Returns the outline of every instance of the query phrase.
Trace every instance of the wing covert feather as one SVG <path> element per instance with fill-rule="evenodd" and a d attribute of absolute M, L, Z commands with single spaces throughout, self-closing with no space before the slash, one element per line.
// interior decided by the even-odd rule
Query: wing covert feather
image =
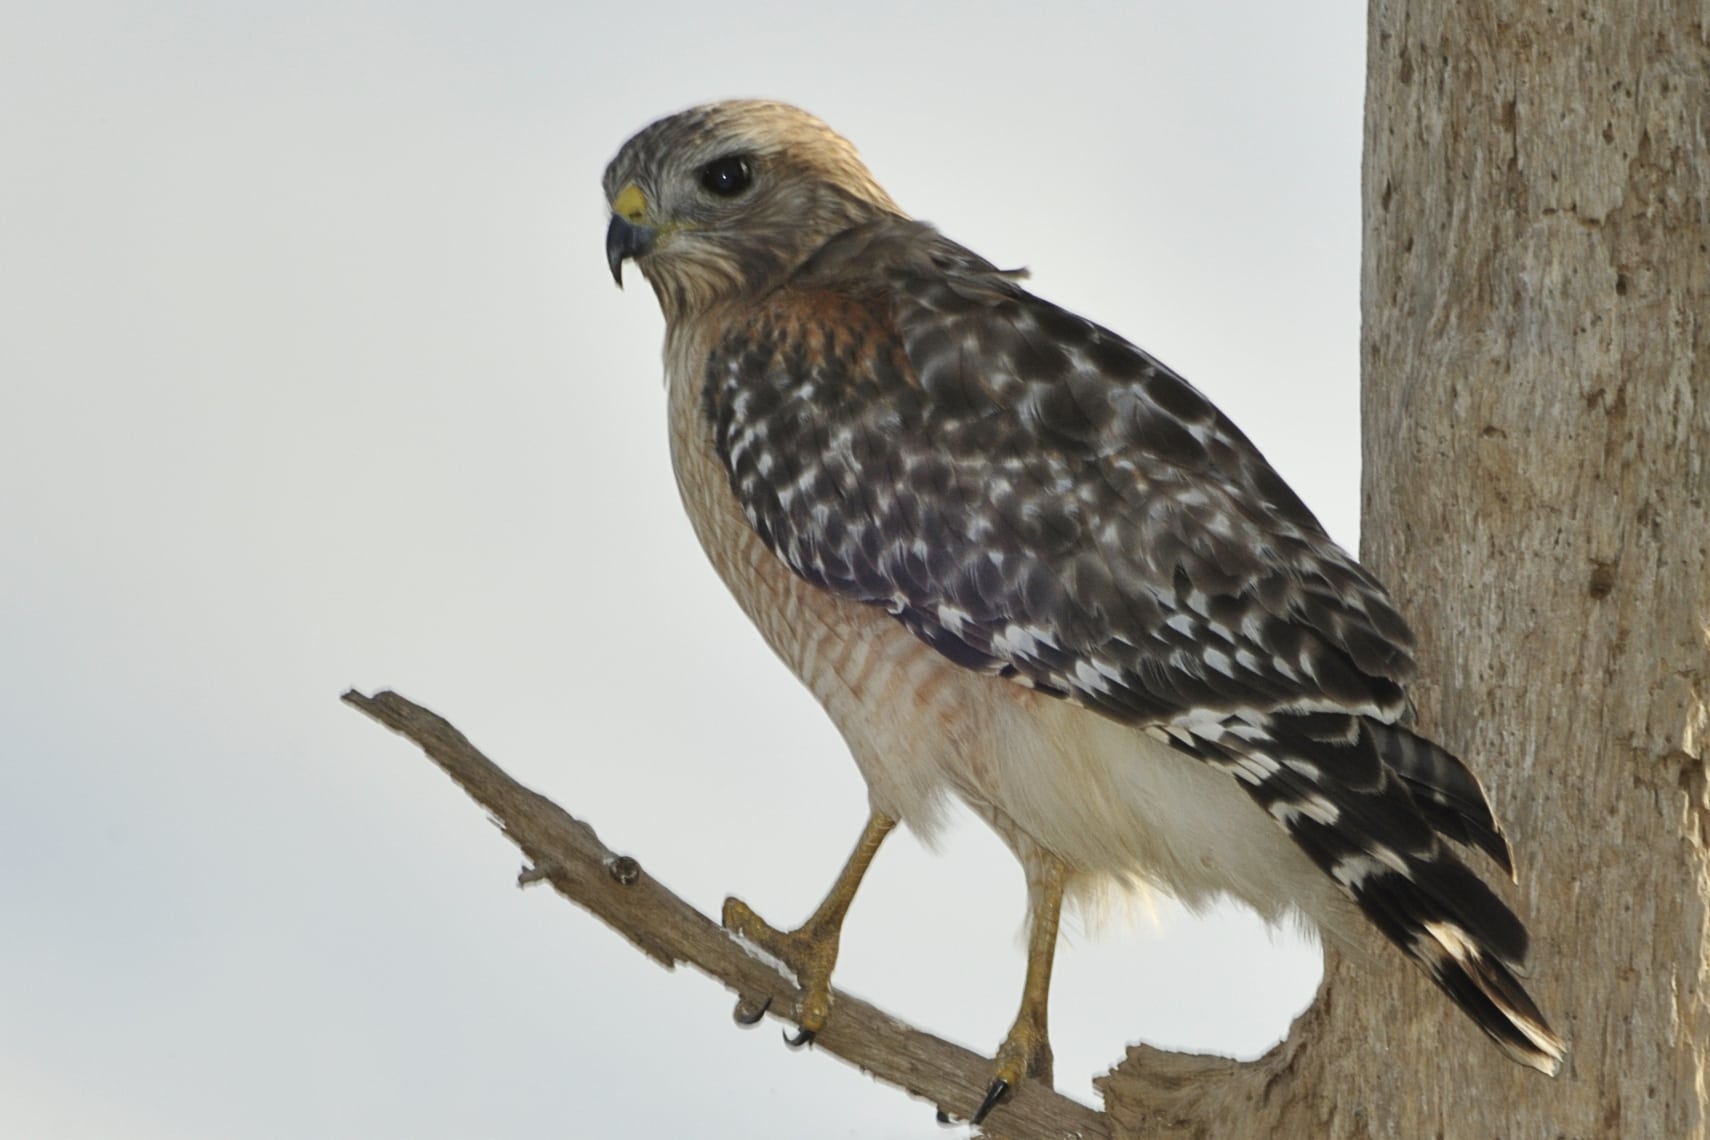
<path fill-rule="evenodd" d="M 920 223 L 887 219 L 836 238 L 748 321 L 731 329 L 708 359 L 704 397 L 715 446 L 750 522 L 773 551 L 804 579 L 857 601 L 885 607 L 916 635 L 959 665 L 1006 676 L 1124 720 L 1158 721 L 1190 709 L 1308 707 L 1317 699 L 1396 718 L 1404 708 L 1399 682 L 1411 671 L 1411 635 L 1380 585 L 1337 546 L 1243 434 L 1184 379 L 1113 333 L 1029 294 L 1007 275 Z"/>

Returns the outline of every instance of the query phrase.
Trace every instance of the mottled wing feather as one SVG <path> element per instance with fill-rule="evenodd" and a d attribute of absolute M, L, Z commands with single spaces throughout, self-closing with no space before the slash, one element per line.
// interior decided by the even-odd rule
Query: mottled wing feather
<path fill-rule="evenodd" d="M 1411 636 L 1380 586 L 1338 547 L 1239 430 L 1184 380 L 1115 334 L 1026 293 L 1008 276 L 920 224 L 887 220 L 838 239 L 748 321 L 734 328 L 709 359 L 705 397 L 717 447 L 749 519 L 773 550 L 807 580 L 856 600 L 885 606 L 916 634 L 962 666 L 1003 674 L 1123 720 L 1158 721 L 1190 709 L 1331 705 L 1397 718 L 1405 707 L 1398 681 L 1411 671 Z"/>

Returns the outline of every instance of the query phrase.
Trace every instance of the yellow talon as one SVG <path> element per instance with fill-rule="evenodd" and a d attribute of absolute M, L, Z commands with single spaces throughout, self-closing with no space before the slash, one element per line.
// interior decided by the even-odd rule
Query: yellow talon
<path fill-rule="evenodd" d="M 803 992 L 796 1011 L 796 1022 L 804 1032 L 811 1035 L 823 1027 L 830 1010 L 830 977 L 839 951 L 840 931 L 836 925 L 828 931 L 817 929 L 813 918 L 796 931 L 780 931 L 769 924 L 740 899 L 733 897 L 725 899 L 722 916 L 723 926 L 790 967 Z"/>
<path fill-rule="evenodd" d="M 841 927 L 858 886 L 880 844 L 895 825 L 895 820 L 874 812 L 871 816 L 855 849 L 820 906 L 797 930 L 785 932 L 774 928 L 737 897 L 726 898 L 722 913 L 722 926 L 789 966 L 802 992 L 795 1018 L 801 1031 L 793 1044 L 807 1044 L 827 1022 L 831 1006 L 831 976 L 839 953 Z"/>

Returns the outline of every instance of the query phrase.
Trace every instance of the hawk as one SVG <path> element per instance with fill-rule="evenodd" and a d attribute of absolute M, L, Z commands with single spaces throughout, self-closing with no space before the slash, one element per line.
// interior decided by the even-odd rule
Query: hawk
<path fill-rule="evenodd" d="M 1113 885 L 1160 887 L 1195 908 L 1227 895 L 1274 922 L 1295 913 L 1344 944 L 1369 922 L 1410 958 L 1512 1059 L 1553 1075 L 1565 1050 L 1518 979 L 1529 939 L 1522 923 L 1457 853 L 1475 847 L 1512 875 L 1511 851 L 1477 780 L 1455 756 L 1407 728 L 1413 637 L 1382 585 L 1338 545 L 1235 425 L 1182 377 L 1113 332 L 1025 291 L 1018 278 L 906 214 L 876 182 L 851 144 L 809 114 L 782 103 L 731 100 L 654 121 L 624 144 L 605 172 L 608 263 L 616 281 L 633 258 L 663 308 L 670 447 L 681 499 L 705 552 L 749 619 L 836 723 L 869 787 L 871 818 L 828 897 L 798 930 L 775 930 L 738 899 L 726 900 L 724 924 L 789 964 L 802 988 L 796 1042 L 810 1040 L 831 1014 L 830 978 L 846 908 L 880 843 L 899 821 L 928 833 L 953 795 L 993 826 L 1025 868 L 1029 900 L 1028 964 L 1022 999 L 976 1123 L 1025 1078 L 1051 1079 L 1046 1000 L 1062 899 Z"/>

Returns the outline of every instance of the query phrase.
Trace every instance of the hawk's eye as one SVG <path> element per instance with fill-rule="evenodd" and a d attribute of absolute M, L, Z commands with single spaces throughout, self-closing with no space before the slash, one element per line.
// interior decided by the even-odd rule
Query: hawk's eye
<path fill-rule="evenodd" d="M 753 179 L 751 163 L 746 155 L 731 155 L 714 160 L 701 169 L 700 184 L 710 193 L 718 197 L 729 198 L 737 196 L 749 188 Z"/>

